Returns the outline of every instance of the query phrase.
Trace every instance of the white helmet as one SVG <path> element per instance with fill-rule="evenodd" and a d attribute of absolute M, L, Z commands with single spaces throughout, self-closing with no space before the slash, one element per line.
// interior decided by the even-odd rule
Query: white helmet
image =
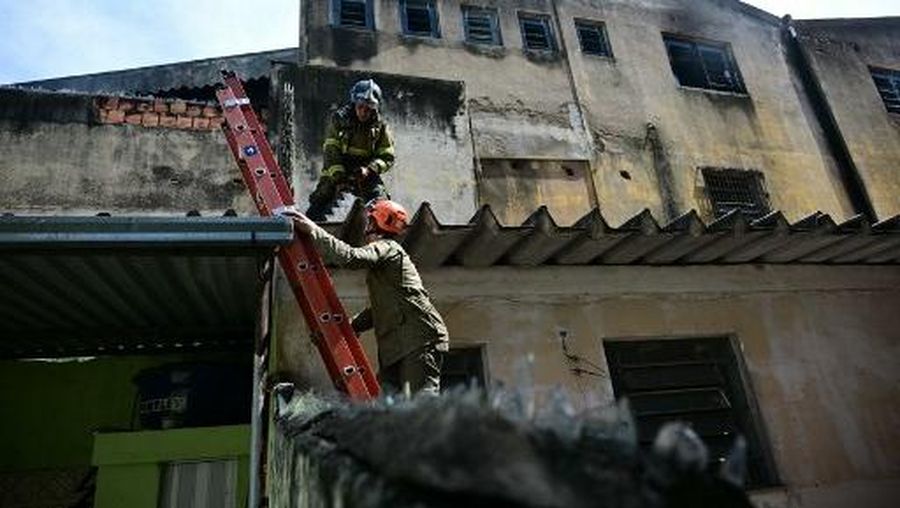
<path fill-rule="evenodd" d="M 382 92 L 380 87 L 372 78 L 361 80 L 354 84 L 350 91 L 350 101 L 355 104 L 364 103 L 368 105 L 374 109 L 378 108 L 382 100 Z"/>

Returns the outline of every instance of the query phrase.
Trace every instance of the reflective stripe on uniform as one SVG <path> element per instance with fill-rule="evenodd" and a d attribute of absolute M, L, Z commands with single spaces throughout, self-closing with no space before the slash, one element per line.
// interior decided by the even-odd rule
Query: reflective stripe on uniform
<path fill-rule="evenodd" d="M 387 163 L 384 161 L 380 159 L 375 159 L 372 161 L 378 168 L 379 173 L 384 172 L 387 168 Z"/>
<path fill-rule="evenodd" d="M 347 153 L 352 156 L 368 156 L 372 153 L 368 149 L 352 147 L 348 147 L 346 150 Z"/>
<path fill-rule="evenodd" d="M 322 172 L 322 176 L 333 177 L 338 174 L 344 172 L 344 166 L 340 164 L 336 164 L 325 168 Z"/>
<path fill-rule="evenodd" d="M 336 147 L 340 149 L 341 147 L 341 143 L 339 139 L 333 138 L 326 138 L 324 142 L 324 147 L 327 147 L 326 148 L 330 146 Z"/>
<path fill-rule="evenodd" d="M 376 152 L 376 155 L 380 156 L 385 155 L 394 155 L 394 148 L 391 144 L 387 146 L 379 148 Z"/>

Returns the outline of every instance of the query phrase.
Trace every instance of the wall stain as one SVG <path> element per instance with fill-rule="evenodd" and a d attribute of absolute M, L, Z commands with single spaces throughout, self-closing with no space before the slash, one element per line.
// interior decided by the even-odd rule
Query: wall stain
<path fill-rule="evenodd" d="M 670 220 L 678 216 L 678 208 L 675 200 L 674 183 L 674 177 L 666 151 L 657 128 L 653 123 L 648 123 L 646 127 L 646 135 L 644 143 L 645 147 L 651 150 L 653 165 L 653 169 L 657 179 L 661 202 L 667 219 Z"/>

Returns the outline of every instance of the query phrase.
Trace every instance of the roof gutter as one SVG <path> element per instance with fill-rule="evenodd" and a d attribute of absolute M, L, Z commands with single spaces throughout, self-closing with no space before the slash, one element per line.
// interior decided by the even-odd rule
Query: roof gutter
<path fill-rule="evenodd" d="M 192 248 L 272 248 L 289 243 L 294 236 L 289 220 L 278 217 L 227 217 L 205 218 L 186 217 L 164 218 L 140 217 L 53 217 L 5 216 L 0 218 L 0 250 L 58 249 L 77 248 L 127 248 L 131 247 Z"/>

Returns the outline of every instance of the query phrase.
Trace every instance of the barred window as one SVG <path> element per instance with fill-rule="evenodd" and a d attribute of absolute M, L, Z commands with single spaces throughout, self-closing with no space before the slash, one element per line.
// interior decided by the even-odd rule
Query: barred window
<path fill-rule="evenodd" d="M 711 465 L 725 460 L 737 435 L 743 435 L 748 442 L 748 485 L 752 487 L 771 485 L 777 481 L 767 446 L 761 439 L 754 408 L 748 395 L 749 389 L 743 381 L 745 377 L 735 349 L 727 337 L 654 340 L 606 340 L 604 346 L 616 399 L 627 397 L 634 413 L 640 443 L 645 446 L 651 445 L 660 427 L 670 421 L 680 421 L 689 424 L 709 448 Z"/>
<path fill-rule="evenodd" d="M 703 176 L 707 194 L 716 217 L 722 216 L 736 209 L 741 210 L 747 217 L 758 218 L 769 213 L 770 209 L 762 173 L 750 170 L 705 167 L 701 169 Z"/>
<path fill-rule="evenodd" d="M 887 110 L 892 113 L 900 113 L 900 71 L 872 67 L 870 70 L 873 80 Z"/>
<path fill-rule="evenodd" d="M 333 0 L 333 17 L 335 25 L 345 27 L 363 28 L 374 29 L 374 20 L 372 4 L 372 0 Z"/>
<path fill-rule="evenodd" d="M 467 42 L 478 44 L 500 46 L 502 42 L 497 11 L 496 9 L 463 5 L 462 7 L 465 36 Z"/>
<path fill-rule="evenodd" d="M 728 44 L 720 42 L 700 42 L 671 35 L 664 34 L 663 38 L 668 52 L 673 72 L 682 86 L 741 93 L 746 93 L 741 76 Z"/>
<path fill-rule="evenodd" d="M 582 52 L 591 55 L 610 57 L 612 56 L 604 24 L 600 22 L 575 19 L 575 24 Z"/>
<path fill-rule="evenodd" d="M 551 27 L 549 16 L 539 14 L 519 13 L 520 28 L 522 33 L 523 43 L 524 48 L 531 50 L 556 51 L 556 45 Z"/>
<path fill-rule="evenodd" d="M 440 37 L 438 18 L 438 14 L 435 0 L 401 0 L 400 5 L 403 34 L 428 37 Z"/>

